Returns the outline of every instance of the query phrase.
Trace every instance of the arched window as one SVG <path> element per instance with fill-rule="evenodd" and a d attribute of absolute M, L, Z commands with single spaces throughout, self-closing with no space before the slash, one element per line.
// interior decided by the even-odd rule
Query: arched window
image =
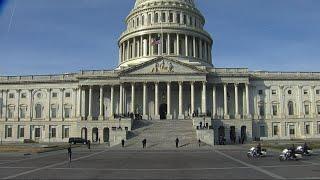
<path fill-rule="evenodd" d="M 35 108 L 36 118 L 42 118 L 42 105 L 40 104 L 36 104 Z"/>
<path fill-rule="evenodd" d="M 290 115 L 294 115 L 294 105 L 292 101 L 289 101 L 288 104 L 288 114 Z"/>
<path fill-rule="evenodd" d="M 159 14 L 157 13 L 155 13 L 154 18 L 154 23 L 158 23 L 159 21 Z"/>

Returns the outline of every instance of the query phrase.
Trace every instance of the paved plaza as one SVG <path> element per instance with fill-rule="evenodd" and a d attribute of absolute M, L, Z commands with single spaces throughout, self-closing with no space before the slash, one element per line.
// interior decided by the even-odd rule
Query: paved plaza
<path fill-rule="evenodd" d="M 0 154 L 0 179 L 35 179 L 62 179 L 140 179 L 226 179 L 288 179 L 320 179 L 320 156 L 316 155 L 305 158 L 300 161 L 279 162 L 278 157 L 279 152 L 273 152 L 269 151 L 269 156 L 261 159 L 248 159 L 246 156 L 246 147 L 224 146 L 226 147 L 217 147 L 211 150 L 206 149 L 192 150 L 146 150 L 142 151 L 138 150 L 120 150 L 99 148 L 95 147 L 90 151 L 85 148 L 77 148 L 73 149 L 73 161 L 69 166 L 66 151 L 59 151 L 28 156 L 21 154 Z"/>

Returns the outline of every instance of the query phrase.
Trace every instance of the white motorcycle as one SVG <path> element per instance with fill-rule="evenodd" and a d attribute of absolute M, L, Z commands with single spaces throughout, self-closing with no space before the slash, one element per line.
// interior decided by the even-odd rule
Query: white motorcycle
<path fill-rule="evenodd" d="M 247 157 L 250 158 L 257 158 L 264 157 L 268 154 L 267 153 L 266 149 L 262 149 L 260 154 L 258 153 L 257 148 L 253 147 L 252 148 L 251 147 L 247 153 Z"/>
<path fill-rule="evenodd" d="M 294 156 L 291 155 L 291 150 L 285 149 L 284 149 L 280 155 L 279 158 L 280 161 L 293 160 L 297 160 L 295 161 L 302 159 L 302 155 L 297 153 L 296 152 Z"/>
<path fill-rule="evenodd" d="M 307 156 L 312 156 L 310 155 L 314 152 L 312 150 L 308 148 L 306 151 L 303 146 L 298 146 L 296 149 L 296 153 L 299 154 Z"/>

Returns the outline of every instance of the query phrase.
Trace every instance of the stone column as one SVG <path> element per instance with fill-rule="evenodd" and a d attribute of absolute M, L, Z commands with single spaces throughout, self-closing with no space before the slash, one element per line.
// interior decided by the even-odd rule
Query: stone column
<path fill-rule="evenodd" d="M 189 49 L 188 44 L 188 35 L 185 35 L 185 52 L 187 57 L 189 56 L 188 47 Z"/>
<path fill-rule="evenodd" d="M 120 84 L 119 93 L 120 94 L 119 97 L 120 95 L 119 100 L 119 114 L 122 115 L 123 113 L 123 84 Z"/>
<path fill-rule="evenodd" d="M 143 41 L 143 56 L 147 56 L 148 54 L 148 41 L 149 40 L 145 39 Z"/>
<path fill-rule="evenodd" d="M 216 110 L 216 88 L 215 84 L 213 84 L 212 95 L 212 99 L 213 97 L 212 102 L 212 116 L 214 119 L 218 116 L 215 115 L 217 115 Z"/>
<path fill-rule="evenodd" d="M 170 33 L 168 33 L 167 36 L 167 53 L 169 56 L 170 52 Z"/>
<path fill-rule="evenodd" d="M 196 38 L 197 37 L 193 36 L 193 57 L 196 58 Z"/>
<path fill-rule="evenodd" d="M 122 61 L 122 45 L 120 43 L 119 50 L 119 65 Z"/>
<path fill-rule="evenodd" d="M 148 119 L 147 110 L 147 84 L 145 81 L 143 84 L 143 119 L 147 119 L 146 120 Z"/>
<path fill-rule="evenodd" d="M 159 112 L 159 106 L 158 108 L 159 104 L 159 100 L 158 102 L 159 96 L 159 92 L 158 94 L 159 90 L 159 82 L 155 82 L 155 119 L 160 119 Z"/>
<path fill-rule="evenodd" d="M 298 86 L 298 101 L 297 106 L 298 104 L 298 110 L 299 118 L 303 118 L 304 114 L 303 113 L 303 101 L 302 94 L 303 94 L 302 90 L 303 86 L 299 85 Z"/>
<path fill-rule="evenodd" d="M 0 90 L 1 93 L 2 103 L 0 103 L 0 119 L 4 118 L 3 117 L 3 113 L 4 101 L 4 97 L 3 90 Z M 1 134 L 0 133 L 0 135 L 1 135 Z"/>
<path fill-rule="evenodd" d="M 93 119 L 92 114 L 92 86 L 90 86 L 89 89 L 89 103 L 88 101 L 89 105 L 88 103 L 89 110 L 87 119 L 90 120 L 92 120 Z"/>
<path fill-rule="evenodd" d="M 132 55 L 134 59 L 136 56 L 136 38 L 133 38 L 133 45 L 132 52 L 133 50 L 132 54 L 134 55 Z"/>
<path fill-rule="evenodd" d="M 270 94 L 270 88 L 272 87 L 268 86 L 267 86 L 265 91 L 266 95 L 266 103 L 265 103 L 266 105 L 265 110 L 266 108 L 265 117 L 267 119 L 271 119 L 271 100 L 270 96 L 271 92 Z"/>
<path fill-rule="evenodd" d="M 127 59 L 130 59 L 130 40 L 127 40 L 127 53 L 126 51 L 127 55 Z"/>
<path fill-rule="evenodd" d="M 202 82 L 202 109 L 201 107 L 202 111 L 202 114 L 206 115 L 207 108 L 206 105 L 206 82 Z"/>
<path fill-rule="evenodd" d="M 171 110 L 171 82 L 168 82 L 167 85 L 167 119 L 172 119 Z"/>
<path fill-rule="evenodd" d="M 177 36 L 177 41 L 176 39 L 177 43 L 177 56 L 181 55 L 180 54 L 180 37 L 178 33 Z"/>
<path fill-rule="evenodd" d="M 239 106 L 238 99 L 239 99 L 238 94 L 238 85 L 240 85 L 236 83 L 234 84 L 235 92 L 235 117 L 236 119 L 240 119 L 241 118 L 239 114 L 239 107 L 238 104 Z"/>
<path fill-rule="evenodd" d="M 131 111 L 134 115 L 135 113 L 135 85 L 133 82 L 131 85 Z"/>
<path fill-rule="evenodd" d="M 86 90 L 84 89 L 82 89 L 81 100 L 81 113 L 80 111 L 81 115 L 81 119 L 83 120 L 87 119 L 85 118 L 86 116 L 86 103 L 87 105 L 86 98 Z"/>
<path fill-rule="evenodd" d="M 193 115 L 194 111 L 195 113 L 194 104 L 194 82 L 192 82 L 190 83 L 191 91 L 191 115 Z"/>
<path fill-rule="evenodd" d="M 227 84 L 225 84 L 227 83 L 223 84 L 224 92 L 224 119 L 230 119 L 228 112 L 228 104 L 227 89 Z"/>
<path fill-rule="evenodd" d="M 179 115 L 178 119 L 184 119 L 183 104 L 183 82 L 178 82 L 179 84 Z"/>
<path fill-rule="evenodd" d="M 143 37 L 141 34 L 140 39 L 140 50 L 139 48 L 140 54 L 139 52 L 140 56 L 138 57 L 144 56 L 144 44 Z"/>
<path fill-rule="evenodd" d="M 99 103 L 100 101 L 99 109 L 100 107 L 99 114 L 99 120 L 104 120 L 104 112 L 103 114 L 104 110 L 104 105 L 103 107 L 104 103 L 104 94 L 103 89 L 104 91 L 103 86 L 100 86 L 100 98 Z"/>
<path fill-rule="evenodd" d="M 77 96 L 77 113 L 76 117 L 80 118 L 81 116 L 81 110 L 82 96 L 82 88 L 83 87 L 79 86 Z"/>
<path fill-rule="evenodd" d="M 77 112 L 76 111 L 77 97 L 78 88 L 74 88 L 73 91 L 73 96 L 72 94 L 73 101 L 72 112 L 72 116 L 70 117 L 75 118 L 76 118 L 76 114 Z"/>
<path fill-rule="evenodd" d="M 247 84 L 245 84 L 246 98 L 246 110 L 248 120 L 250 118 L 251 118 L 249 102 L 249 85 Z"/>
<path fill-rule="evenodd" d="M 47 107 L 48 108 L 47 115 L 46 116 L 49 121 L 51 120 L 51 93 L 52 89 L 48 88 L 50 89 L 47 89 L 48 98 Z"/>
<path fill-rule="evenodd" d="M 61 110 L 60 114 L 61 112 L 60 116 L 62 121 L 64 120 L 64 88 L 62 88 L 60 89 L 61 97 L 61 101 L 60 106 Z"/>
<path fill-rule="evenodd" d="M 113 118 L 114 118 L 114 105 L 113 107 L 114 103 L 114 86 L 112 85 L 110 89 L 111 93 L 110 91 L 110 97 L 111 95 L 110 100 L 110 117 Z"/>
<path fill-rule="evenodd" d="M 315 99 L 315 86 L 313 86 L 315 85 L 311 86 L 311 90 L 310 94 L 311 92 L 310 98 L 311 96 L 311 105 L 310 109 L 311 109 L 310 113 L 311 117 L 316 117 L 316 113 L 315 108 L 316 110 Z"/>
<path fill-rule="evenodd" d="M 33 117 L 33 89 L 32 89 L 30 90 L 29 91 L 29 112 L 30 114 L 29 113 L 30 121 L 32 121 Z M 8 114 L 7 111 L 7 102 L 6 104 L 6 118 Z M 6 90 L 6 102 L 8 98 L 7 92 Z"/>
<path fill-rule="evenodd" d="M 18 121 L 20 120 L 20 114 L 19 116 L 20 106 L 20 94 L 21 90 L 19 90 L 21 89 L 17 90 L 17 95 L 16 102 L 17 100 L 16 105 L 17 110 L 16 111 L 16 115 L 15 115 Z"/>
<path fill-rule="evenodd" d="M 152 38 L 150 33 L 149 35 L 148 46 L 149 56 L 153 55 L 152 54 L 152 44 L 151 46 L 152 42 Z"/>

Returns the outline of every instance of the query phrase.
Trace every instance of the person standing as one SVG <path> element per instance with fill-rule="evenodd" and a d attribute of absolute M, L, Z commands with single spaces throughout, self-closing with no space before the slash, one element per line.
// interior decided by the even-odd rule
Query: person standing
<path fill-rule="evenodd" d="M 147 140 L 145 138 L 142 142 L 143 146 L 143 149 L 147 148 L 146 147 Z"/>
<path fill-rule="evenodd" d="M 69 163 L 71 163 L 72 157 L 72 153 L 71 144 L 68 148 L 68 153 Z"/>
<path fill-rule="evenodd" d="M 201 145 L 201 140 L 199 138 L 198 142 L 199 148 Z"/>
<path fill-rule="evenodd" d="M 175 142 L 176 144 L 176 148 L 180 147 L 179 146 L 179 138 L 176 138 Z"/>
<path fill-rule="evenodd" d="M 121 145 L 122 143 L 122 148 L 124 148 L 125 142 L 124 138 L 123 140 L 122 138 Z"/>
<path fill-rule="evenodd" d="M 91 142 L 92 141 L 88 140 L 88 148 L 90 151 L 91 147 Z"/>

